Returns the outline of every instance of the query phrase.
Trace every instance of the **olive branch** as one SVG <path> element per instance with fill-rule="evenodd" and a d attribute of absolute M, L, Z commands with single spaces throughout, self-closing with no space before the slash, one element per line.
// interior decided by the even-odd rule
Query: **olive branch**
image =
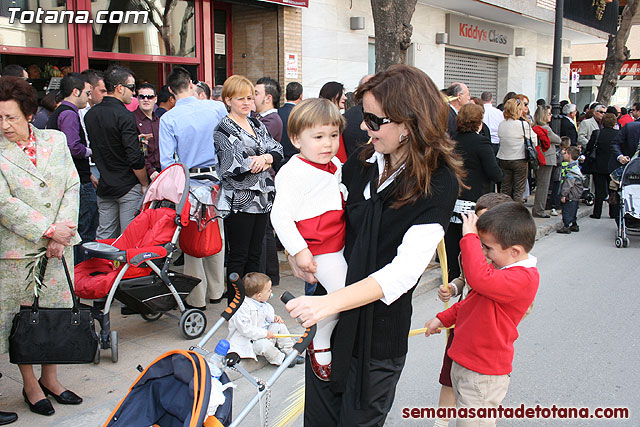
<path fill-rule="evenodd" d="M 34 292 L 37 297 L 39 297 L 39 292 L 42 288 L 47 286 L 43 282 L 40 277 L 40 273 L 42 266 L 42 264 L 45 259 L 46 252 L 46 248 L 42 247 L 44 248 L 40 248 L 38 252 L 26 254 L 26 256 L 33 257 L 35 258 L 27 264 L 25 269 L 29 270 L 25 279 L 28 283 L 25 289 L 28 289 L 32 282 L 35 284 L 34 288 Z"/>

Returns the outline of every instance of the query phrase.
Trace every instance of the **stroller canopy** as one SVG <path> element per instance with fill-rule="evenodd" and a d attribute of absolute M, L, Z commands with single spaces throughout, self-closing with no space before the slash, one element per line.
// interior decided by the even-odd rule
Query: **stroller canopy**
<path fill-rule="evenodd" d="M 203 357 L 194 352 L 176 350 L 165 353 L 153 362 L 136 380 L 128 393 L 110 415 L 104 427 L 124 426 L 129 427 L 159 425 L 163 427 L 199 427 L 203 425 L 209 401 L 211 387 L 209 367 Z"/>

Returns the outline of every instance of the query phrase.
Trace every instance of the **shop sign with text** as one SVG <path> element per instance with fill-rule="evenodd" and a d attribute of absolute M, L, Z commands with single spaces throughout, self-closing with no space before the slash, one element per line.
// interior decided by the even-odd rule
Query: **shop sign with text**
<path fill-rule="evenodd" d="M 476 20 L 458 15 L 450 14 L 446 14 L 446 28 L 448 35 L 448 45 L 457 46 L 504 54 L 513 54 L 514 44 L 514 30 L 508 27 L 483 21 Z"/>

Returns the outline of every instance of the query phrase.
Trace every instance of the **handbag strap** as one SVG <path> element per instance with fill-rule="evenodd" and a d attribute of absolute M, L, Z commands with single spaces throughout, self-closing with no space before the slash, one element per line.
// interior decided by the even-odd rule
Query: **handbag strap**
<path fill-rule="evenodd" d="M 520 120 L 521 122 L 522 127 L 523 131 L 523 135 L 525 147 L 527 144 L 527 137 L 525 132 L 524 121 L 525 120 Z M 531 140 L 531 129 L 529 135 L 529 140 Z"/>
<path fill-rule="evenodd" d="M 79 312 L 79 306 L 77 297 L 74 290 L 68 267 L 64 255 L 61 260 L 69 288 L 72 300 L 73 300 L 73 312 L 75 313 Z M 41 283 L 44 283 L 44 278 L 46 270 L 48 263 L 48 259 L 45 255 L 41 263 L 41 267 L 39 273 L 39 279 Z M 33 308 L 35 312 L 39 307 L 39 296 L 36 294 L 34 297 Z"/>

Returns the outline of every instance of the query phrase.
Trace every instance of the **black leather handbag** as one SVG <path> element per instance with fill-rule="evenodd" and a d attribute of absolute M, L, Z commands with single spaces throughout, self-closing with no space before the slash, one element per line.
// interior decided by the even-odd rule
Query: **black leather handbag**
<path fill-rule="evenodd" d="M 63 256 L 62 262 L 73 302 L 73 308 L 44 308 L 39 306 L 39 299 L 36 295 L 32 306 L 21 306 L 19 312 L 14 316 L 9 341 L 10 362 L 16 364 L 80 364 L 93 362 L 97 350 L 98 340 L 95 330 L 94 319 L 89 306 L 79 304 L 75 293 L 66 262 Z M 46 270 L 47 258 L 42 260 L 39 276 L 42 282 Z"/>
<path fill-rule="evenodd" d="M 524 141 L 525 151 L 525 156 L 530 168 L 533 170 L 537 170 L 539 167 L 538 153 L 531 139 L 530 133 L 528 138 L 525 132 L 524 122 L 522 120 L 521 125 L 522 123 Z"/>

